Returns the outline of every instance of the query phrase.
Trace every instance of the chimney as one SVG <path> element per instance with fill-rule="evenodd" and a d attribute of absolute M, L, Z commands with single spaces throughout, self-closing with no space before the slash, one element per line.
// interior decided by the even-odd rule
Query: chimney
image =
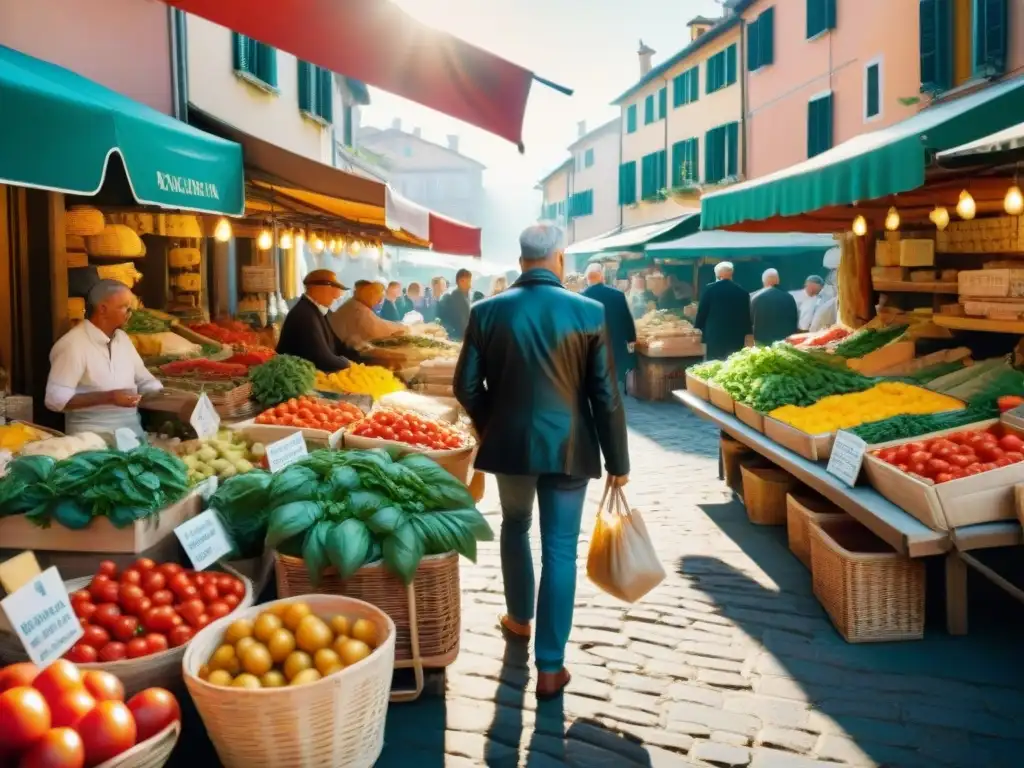
<path fill-rule="evenodd" d="M 640 73 L 641 77 L 647 76 L 652 68 L 652 58 L 656 51 L 643 43 L 641 39 L 639 47 L 638 54 L 640 65 Z"/>
<path fill-rule="evenodd" d="M 392 129 L 401 131 L 402 127 L 402 122 L 400 118 L 394 118 L 392 122 Z"/>
<path fill-rule="evenodd" d="M 458 153 L 459 151 L 459 136 L 454 134 L 447 135 L 448 147 L 451 151 Z"/>
<path fill-rule="evenodd" d="M 421 128 L 417 127 L 415 127 L 414 129 L 413 127 L 412 135 L 417 138 L 421 138 Z"/>
<path fill-rule="evenodd" d="M 586 135 L 586 121 L 584 120 L 578 122 L 578 138 L 581 138 Z"/>

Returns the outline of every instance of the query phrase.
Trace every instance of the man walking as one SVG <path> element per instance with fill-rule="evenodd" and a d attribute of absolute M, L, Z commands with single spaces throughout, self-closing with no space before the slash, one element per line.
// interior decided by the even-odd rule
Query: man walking
<path fill-rule="evenodd" d="M 600 264 L 592 264 L 587 268 L 586 275 L 588 286 L 581 295 L 599 302 L 604 308 L 606 325 L 611 353 L 620 388 L 623 392 L 628 371 L 635 367 L 634 346 L 637 338 L 634 320 L 625 296 L 621 291 L 606 285 L 604 271 Z"/>
<path fill-rule="evenodd" d="M 706 360 L 722 360 L 745 346 L 746 338 L 752 331 L 750 308 L 750 298 L 747 292 L 733 282 L 733 265 L 729 262 L 720 262 L 714 268 L 716 282 L 706 287 L 701 296 L 694 324 L 702 333 L 702 339 L 706 349 Z"/>
<path fill-rule="evenodd" d="M 475 467 L 496 476 L 502 508 L 501 553 L 507 612 L 500 625 L 509 636 L 528 640 L 535 612 L 533 563 L 529 539 L 534 501 L 538 501 L 541 533 L 542 569 L 536 615 L 535 655 L 538 672 L 537 698 L 557 697 L 571 679 L 564 665 L 565 648 L 571 628 L 575 596 L 577 547 L 588 479 L 602 476 L 601 453 L 612 482 L 620 486 L 628 482 L 629 464 L 624 407 L 614 377 L 602 306 L 593 300 L 572 293 L 561 286 L 564 275 L 562 232 L 555 226 L 539 224 L 526 229 L 520 237 L 522 275 L 508 290 L 473 307 L 455 374 L 454 393 L 471 418 L 481 439 Z"/>
<path fill-rule="evenodd" d="M 792 295 L 778 287 L 780 279 L 778 271 L 770 267 L 762 275 L 763 289 L 754 294 L 751 300 L 751 311 L 754 341 L 761 345 L 769 345 L 797 333 L 798 313 L 796 302 Z"/>

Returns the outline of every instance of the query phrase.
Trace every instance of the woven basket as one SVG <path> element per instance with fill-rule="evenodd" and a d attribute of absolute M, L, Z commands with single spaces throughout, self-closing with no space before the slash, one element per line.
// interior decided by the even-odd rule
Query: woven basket
<path fill-rule="evenodd" d="M 811 568 L 810 551 L 810 527 L 819 525 L 822 520 L 839 519 L 845 517 L 845 513 L 822 497 L 816 495 L 789 493 L 787 497 L 787 533 L 789 548 L 806 567 Z"/>
<path fill-rule="evenodd" d="M 799 486 L 799 482 L 785 471 L 776 467 L 763 467 L 740 465 L 743 487 L 743 498 L 749 520 L 756 525 L 785 525 L 787 521 L 787 495 Z"/>
<path fill-rule="evenodd" d="M 96 768 L 161 768 L 168 762 L 180 735 L 181 729 L 181 721 L 176 721 L 158 733 L 108 761 L 99 764 Z"/>
<path fill-rule="evenodd" d="M 349 449 L 370 450 L 380 448 L 386 448 L 390 451 L 397 451 L 397 455 L 402 456 L 411 453 L 421 453 L 431 459 L 465 485 L 469 483 L 469 475 L 476 446 L 475 441 L 459 449 L 441 451 L 429 450 L 421 450 L 415 446 L 400 442 L 354 435 L 346 431 L 342 438 L 344 447 Z"/>
<path fill-rule="evenodd" d="M 65 234 L 83 237 L 100 235 L 106 226 L 102 212 L 90 206 L 73 206 L 65 212 Z"/>
<path fill-rule="evenodd" d="M 197 217 L 195 215 L 183 214 L 171 214 L 165 216 L 164 231 L 165 236 L 172 238 L 177 238 L 198 239 L 203 237 L 203 233 Z"/>
<path fill-rule="evenodd" d="M 824 521 L 810 528 L 811 571 L 814 593 L 830 617 L 837 630 L 849 643 L 899 641 L 921 639 L 924 633 L 925 603 L 925 567 L 923 562 L 912 560 L 895 552 L 884 542 L 851 518 Z"/>
<path fill-rule="evenodd" d="M 90 256 L 101 258 L 141 258 L 145 253 L 142 241 L 134 231 L 123 225 L 107 225 L 100 234 L 86 237 L 86 246 Z"/>
<path fill-rule="evenodd" d="M 251 690 L 211 685 L 197 676 L 198 670 L 221 643 L 225 631 L 235 617 L 225 617 L 202 630 L 189 645 L 182 664 L 186 685 L 216 750 L 221 765 L 227 768 L 371 768 L 382 752 L 389 691 L 394 667 L 395 625 L 381 609 L 351 598 L 337 595 L 310 594 L 253 607 L 239 617 L 252 619 L 273 604 L 304 602 L 319 616 L 339 614 L 372 620 L 385 640 L 367 659 L 313 683 L 301 686 Z"/>
<path fill-rule="evenodd" d="M 744 444 L 723 433 L 720 440 L 720 448 L 722 456 L 724 480 L 729 488 L 739 495 L 743 494 L 742 477 L 740 469 L 742 464 L 748 464 L 755 465 L 760 464 L 767 465 L 766 461 Z"/>

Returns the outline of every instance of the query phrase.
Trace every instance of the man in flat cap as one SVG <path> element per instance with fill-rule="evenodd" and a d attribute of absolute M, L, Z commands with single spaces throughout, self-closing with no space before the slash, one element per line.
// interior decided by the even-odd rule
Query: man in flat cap
<path fill-rule="evenodd" d="M 338 280 L 334 272 L 326 269 L 318 269 L 309 273 L 304 280 L 305 293 L 288 313 L 283 324 L 277 346 L 277 353 L 296 356 L 310 361 L 320 370 L 329 373 L 348 368 L 351 362 L 345 356 L 345 349 L 330 327 L 327 317 L 331 305 L 339 299 L 346 288 Z"/>

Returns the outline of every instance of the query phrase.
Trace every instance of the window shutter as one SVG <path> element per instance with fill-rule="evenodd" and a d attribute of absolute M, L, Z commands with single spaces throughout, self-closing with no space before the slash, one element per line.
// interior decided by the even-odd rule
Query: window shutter
<path fill-rule="evenodd" d="M 714 90 L 714 74 L 713 76 L 715 57 L 711 57 L 707 61 L 706 66 L 705 93 L 711 94 Z"/>
<path fill-rule="evenodd" d="M 314 114 L 314 66 L 305 61 L 298 60 L 298 98 L 299 110 Z"/>
<path fill-rule="evenodd" d="M 272 47 L 258 42 L 257 47 L 258 66 L 257 71 L 257 76 L 267 84 L 272 87 L 276 88 L 278 84 L 277 71 L 277 50 Z"/>
<path fill-rule="evenodd" d="M 1007 0 L 974 0 L 974 74 L 989 76 L 1003 73 L 1006 69 L 1007 29 Z"/>
<path fill-rule="evenodd" d="M 725 52 L 725 70 L 724 86 L 733 85 L 737 79 L 737 46 L 734 44 L 728 47 Z"/>
<path fill-rule="evenodd" d="M 748 71 L 756 71 L 761 65 L 759 62 L 759 50 L 760 38 L 759 31 L 762 21 L 762 17 L 760 17 L 749 24 L 747 28 L 747 46 L 746 50 Z"/>
<path fill-rule="evenodd" d="M 619 170 L 619 205 L 628 205 L 636 202 L 636 164 L 634 160 L 629 162 L 621 164 Z"/>
<path fill-rule="evenodd" d="M 936 92 L 949 88 L 952 84 L 952 44 L 950 0 L 921 0 L 919 6 L 921 90 L 925 92 Z"/>
<path fill-rule="evenodd" d="M 823 0 L 824 9 L 825 27 L 827 29 L 834 29 L 836 26 L 837 17 L 836 0 Z"/>
<path fill-rule="evenodd" d="M 869 118 L 873 117 L 879 114 L 880 110 L 880 73 L 878 64 L 873 64 L 867 67 L 865 74 L 866 80 L 866 93 L 865 116 Z"/>
<path fill-rule="evenodd" d="M 690 85 L 689 102 L 696 102 L 699 97 L 699 66 L 695 66 L 690 72 Z"/>
<path fill-rule="evenodd" d="M 673 77 L 673 107 L 677 108 L 684 104 L 685 85 L 685 73 Z"/>
<path fill-rule="evenodd" d="M 585 151 L 585 159 L 584 166 L 590 168 L 594 163 L 594 148 L 590 148 Z"/>
<path fill-rule="evenodd" d="M 248 38 L 235 32 L 232 32 L 233 60 L 233 66 L 236 71 L 251 72 L 251 66 L 249 54 Z"/>
<path fill-rule="evenodd" d="M 658 97 L 658 119 L 665 119 L 667 112 L 667 87 L 663 87 L 659 90 Z"/>
<path fill-rule="evenodd" d="M 644 121 L 645 125 L 653 123 L 655 119 L 655 107 L 654 94 L 646 96 L 644 106 L 645 106 Z"/>
<path fill-rule="evenodd" d="M 319 111 L 318 114 L 327 122 L 332 123 L 333 121 L 334 91 L 333 86 L 333 75 L 331 71 L 318 68 Z"/>
<path fill-rule="evenodd" d="M 656 168 L 657 172 L 655 192 L 659 192 L 668 186 L 667 169 L 667 150 L 660 150 L 656 156 Z"/>
<path fill-rule="evenodd" d="M 688 157 L 688 179 L 692 181 L 699 181 L 700 174 L 699 167 L 699 143 L 697 138 L 689 139 L 690 147 Z"/>
<path fill-rule="evenodd" d="M 738 122 L 731 122 L 726 127 L 726 163 L 725 176 L 738 176 Z"/>
<path fill-rule="evenodd" d="M 634 133 L 637 129 L 637 105 L 633 104 L 628 107 L 627 112 L 627 133 Z"/>
<path fill-rule="evenodd" d="M 768 8 L 759 17 L 757 26 L 759 66 L 764 66 L 773 64 L 774 60 L 774 8 Z"/>
<path fill-rule="evenodd" d="M 686 145 L 685 141 L 673 143 L 672 152 L 672 171 L 671 176 L 673 188 L 681 185 L 684 179 L 685 155 Z"/>

